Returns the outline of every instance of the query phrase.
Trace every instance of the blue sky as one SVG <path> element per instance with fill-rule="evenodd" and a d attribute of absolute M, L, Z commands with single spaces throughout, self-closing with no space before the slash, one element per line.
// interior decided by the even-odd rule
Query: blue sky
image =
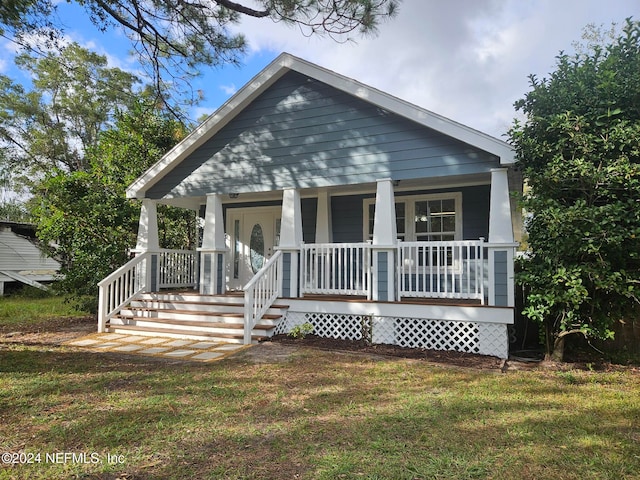
<path fill-rule="evenodd" d="M 262 19 L 246 19 L 236 28 L 248 38 L 250 48 L 241 68 L 231 67 L 202 70 L 203 77 L 193 83 L 193 88 L 204 91 L 205 101 L 190 113 L 194 119 L 205 113 L 211 113 L 254 76 L 281 52 L 286 51 L 479 130 L 503 138 L 515 115 L 512 104 L 528 91 L 528 74 L 543 76 L 554 69 L 555 56 L 562 50 L 571 51 L 573 42 L 580 40 L 584 27 L 590 23 L 607 27 L 613 22 L 622 25 L 627 17 L 640 18 L 640 0 L 484 0 L 404 0 L 397 18 L 380 26 L 378 36 L 340 44 L 326 38 L 306 38 L 296 29 Z M 69 38 L 108 57 L 110 65 L 135 72 L 136 68 L 127 39 L 118 31 L 100 33 L 88 22 L 80 9 L 60 4 L 61 16 L 67 25 L 66 33 Z M 1 39 L 0 44 L 0 72 L 13 76 L 12 59 L 16 47 Z"/>

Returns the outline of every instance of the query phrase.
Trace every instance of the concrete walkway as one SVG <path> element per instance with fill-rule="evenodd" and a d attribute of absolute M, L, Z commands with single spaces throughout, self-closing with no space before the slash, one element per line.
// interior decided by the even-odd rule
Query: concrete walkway
<path fill-rule="evenodd" d="M 96 351 L 100 351 L 150 356 L 176 360 L 208 362 L 218 360 L 242 349 L 250 347 L 250 345 L 219 343 L 208 341 L 191 340 L 162 337 L 139 336 L 122 334 L 106 333 L 96 333 L 66 342 L 63 345 Z"/>

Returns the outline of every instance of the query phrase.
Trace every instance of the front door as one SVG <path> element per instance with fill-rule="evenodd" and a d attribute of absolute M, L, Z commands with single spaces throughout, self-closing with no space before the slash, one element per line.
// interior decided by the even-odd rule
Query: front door
<path fill-rule="evenodd" d="M 230 239 L 230 257 L 228 267 L 229 288 L 233 290 L 239 290 L 259 271 L 272 255 L 279 239 L 281 209 L 277 207 L 255 207 L 251 208 L 234 209 L 229 211 L 229 224 L 227 229 Z"/>

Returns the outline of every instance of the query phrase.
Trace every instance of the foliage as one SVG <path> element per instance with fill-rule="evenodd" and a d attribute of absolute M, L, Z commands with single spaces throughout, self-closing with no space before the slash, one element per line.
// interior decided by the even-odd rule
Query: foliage
<path fill-rule="evenodd" d="M 57 53 L 49 53 L 42 58 L 27 54 L 16 56 L 15 64 L 32 78 L 32 88 L 28 89 L 0 74 L 0 143 L 5 151 L 2 168 L 14 177 L 9 179 L 29 187 L 41 180 L 44 171 L 59 170 L 67 172 L 84 171 L 88 169 L 86 151 L 96 143 L 99 133 L 111 125 L 116 112 L 127 108 L 135 99 L 133 87 L 138 81 L 136 77 L 119 69 L 108 67 L 106 57 L 95 54 L 75 44 L 70 44 Z"/>
<path fill-rule="evenodd" d="M 24 204 L 14 200 L 6 201 L 7 202 L 0 203 L 0 219 L 12 221 L 17 222 L 22 222 L 27 223 L 31 221 L 31 217 Z"/>
<path fill-rule="evenodd" d="M 312 333 L 314 329 L 314 327 L 310 322 L 306 322 L 306 323 L 294 326 L 290 331 L 288 335 L 293 338 L 300 339 L 304 339 L 308 335 Z"/>
<path fill-rule="evenodd" d="M 353 32 L 364 34 L 374 32 L 380 21 L 395 15 L 399 0 L 257 0 L 244 4 L 229 0 L 158 0 L 151 2 L 140 0 L 73 0 L 84 9 L 94 25 L 102 31 L 119 28 L 129 37 L 149 77 L 154 79 L 155 93 L 166 101 L 171 100 L 165 94 L 179 83 L 188 86 L 188 78 L 196 76 L 201 65 L 213 66 L 238 62 L 246 47 L 246 41 L 243 35 L 232 32 L 230 28 L 246 17 L 261 18 L 296 26 L 306 35 L 329 35 L 344 41 Z M 63 24 L 56 14 L 58 1 L 50 0 L 11 0 L 0 5 L 0 33 L 29 48 L 35 44 L 55 45 L 63 30 Z"/>
<path fill-rule="evenodd" d="M 38 235 L 43 244 L 48 245 L 50 254 L 61 261 L 64 278 L 61 282 L 62 291 L 91 295 L 97 292 L 96 283 L 128 260 L 128 249 L 135 245 L 140 205 L 125 198 L 125 187 L 150 166 L 184 136 L 184 126 L 141 100 L 126 113 L 119 114 L 114 127 L 101 133 L 97 145 L 87 152 L 87 170 L 73 172 L 53 171 L 38 185 L 32 206 L 38 225 Z M 159 210 L 160 237 L 164 247 L 194 248 L 195 214 L 165 207 Z"/>
<path fill-rule="evenodd" d="M 640 24 L 628 20 L 623 33 L 608 45 L 591 44 L 587 51 L 574 56 L 558 55 L 556 69 L 547 79 L 530 78 L 532 90 L 515 106 L 527 116 L 523 123 L 516 121 L 509 134 L 517 153 L 517 157 L 531 190 L 523 201 L 530 215 L 527 225 L 530 252 L 523 262 L 523 271 L 518 280 L 530 287 L 525 314 L 542 325 L 548 353 L 561 358 L 564 338 L 571 333 L 581 333 L 587 337 L 605 339 L 613 336 L 613 324 L 638 307 L 640 299 L 640 134 Z"/>

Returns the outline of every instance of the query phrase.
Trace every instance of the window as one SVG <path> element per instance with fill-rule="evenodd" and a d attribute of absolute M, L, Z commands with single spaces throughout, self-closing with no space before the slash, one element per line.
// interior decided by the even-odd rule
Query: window
<path fill-rule="evenodd" d="M 401 241 L 443 241 L 458 240 L 462 238 L 462 195 L 459 191 L 454 193 L 411 196 L 396 196 L 395 200 L 396 218 L 398 237 Z M 364 204 L 364 240 L 371 240 L 373 236 L 373 231 L 375 212 L 375 199 L 365 199 Z"/>
<path fill-rule="evenodd" d="M 454 199 L 435 199 L 433 200 L 424 200 L 415 202 L 414 228 L 416 241 L 431 241 L 456 240 L 456 211 Z"/>

